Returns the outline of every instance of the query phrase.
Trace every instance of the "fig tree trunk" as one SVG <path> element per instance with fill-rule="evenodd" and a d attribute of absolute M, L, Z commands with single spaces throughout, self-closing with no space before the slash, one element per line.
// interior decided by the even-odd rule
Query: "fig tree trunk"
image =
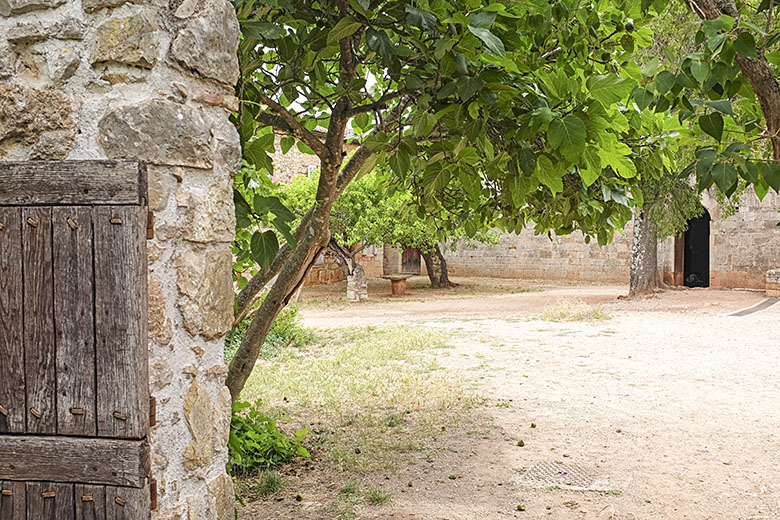
<path fill-rule="evenodd" d="M 641 209 L 635 215 L 633 221 L 633 236 L 632 251 L 630 263 L 630 287 L 629 296 L 633 296 L 652 292 L 660 288 L 660 278 L 658 273 L 657 250 L 657 242 L 655 238 L 655 230 L 647 209 Z"/>
<path fill-rule="evenodd" d="M 457 285 L 449 280 L 446 260 L 438 244 L 434 244 L 432 248 L 422 251 L 421 253 L 425 261 L 427 273 L 430 281 L 433 288 L 453 288 Z"/>

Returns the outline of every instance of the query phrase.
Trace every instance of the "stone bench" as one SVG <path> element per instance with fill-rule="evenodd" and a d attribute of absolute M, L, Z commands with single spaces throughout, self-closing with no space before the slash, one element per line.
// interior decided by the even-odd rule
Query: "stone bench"
<path fill-rule="evenodd" d="M 780 269 L 776 269 L 767 271 L 766 276 L 766 296 L 771 297 L 780 298 Z"/>

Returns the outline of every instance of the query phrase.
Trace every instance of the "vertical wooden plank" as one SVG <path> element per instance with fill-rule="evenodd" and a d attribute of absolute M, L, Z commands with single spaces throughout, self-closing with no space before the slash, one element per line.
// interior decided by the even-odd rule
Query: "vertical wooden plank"
<path fill-rule="evenodd" d="M 0 208 L 0 433 L 25 433 L 26 408 L 25 399 L 23 325 L 23 294 L 22 290 L 23 278 L 22 269 L 21 208 Z"/>
<path fill-rule="evenodd" d="M 131 488 L 106 486 L 106 520 L 148 520 L 151 516 L 149 493 L 149 487 L 139 488 Z"/>
<path fill-rule="evenodd" d="M 74 486 L 71 484 L 67 484 L 40 482 L 27 482 L 27 518 L 38 520 L 68 520 L 74 517 Z"/>
<path fill-rule="evenodd" d="M 104 486 L 94 486 L 79 484 L 75 484 L 75 520 L 105 520 L 106 516 L 106 492 Z"/>
<path fill-rule="evenodd" d="M 7 481 L 5 482 L 0 482 L 0 520 L 26 520 L 26 487 L 24 482 L 13 482 Z"/>
<path fill-rule="evenodd" d="M 92 211 L 86 207 L 55 207 L 52 211 L 54 283 L 54 304 L 56 351 L 57 403 L 57 433 L 67 435 L 96 435 L 96 429 L 94 320 L 93 312 Z"/>
<path fill-rule="evenodd" d="M 93 208 L 93 222 L 95 246 L 95 312 L 98 436 L 139 439 L 147 435 L 149 418 L 147 315 L 147 268 L 145 234 L 146 210 L 137 206 L 109 206 Z"/>
<path fill-rule="evenodd" d="M 25 362 L 27 411 L 27 433 L 56 433 L 55 374 L 55 348 L 53 310 L 52 247 L 51 208 L 45 207 L 25 207 L 22 211 L 22 225 L 24 288 L 23 306 L 24 312 Z"/>

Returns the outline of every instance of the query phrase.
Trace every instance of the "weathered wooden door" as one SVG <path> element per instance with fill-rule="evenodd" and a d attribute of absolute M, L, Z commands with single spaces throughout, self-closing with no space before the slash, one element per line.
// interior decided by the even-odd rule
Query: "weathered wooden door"
<path fill-rule="evenodd" d="M 401 271 L 402 273 L 419 274 L 421 273 L 421 257 L 419 249 L 408 247 L 402 252 L 402 262 Z"/>
<path fill-rule="evenodd" d="M 0 520 L 148 519 L 150 515 L 149 478 L 149 401 L 147 351 L 146 220 L 146 183 L 144 169 L 134 161 L 67 161 L 51 162 L 0 163 Z"/>

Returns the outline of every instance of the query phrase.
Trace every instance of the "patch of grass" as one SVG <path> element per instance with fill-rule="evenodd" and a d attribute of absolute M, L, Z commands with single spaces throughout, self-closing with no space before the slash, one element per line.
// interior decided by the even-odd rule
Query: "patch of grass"
<path fill-rule="evenodd" d="M 370 505 L 375 506 L 384 504 L 390 501 L 392 497 L 392 493 L 385 492 L 377 488 L 373 487 L 369 487 L 365 492 L 365 496 L 366 500 Z"/>
<path fill-rule="evenodd" d="M 243 500 L 255 500 L 261 497 L 266 497 L 274 494 L 280 491 L 284 486 L 284 479 L 277 471 L 265 471 L 257 478 L 250 479 L 248 478 L 238 478 L 234 480 L 235 494 Z"/>
<path fill-rule="evenodd" d="M 331 515 L 338 520 L 351 520 L 356 518 L 358 516 L 354 510 L 354 504 L 348 504 L 340 502 L 334 502 L 325 507 L 325 512 Z"/>
<path fill-rule="evenodd" d="M 350 482 L 339 490 L 339 496 L 345 499 L 349 499 L 353 497 L 359 497 L 359 491 L 356 483 Z"/>
<path fill-rule="evenodd" d="M 559 300 L 558 302 L 545 308 L 541 314 L 540 318 L 545 321 L 559 322 L 564 321 L 604 321 L 612 318 L 610 315 L 600 308 L 592 306 L 580 300 Z"/>
<path fill-rule="evenodd" d="M 261 361 L 248 381 L 241 399 L 251 399 L 262 396 L 268 415 L 278 417 L 283 409 L 289 423 L 305 424 L 312 433 L 313 450 L 324 453 L 343 470 L 371 471 L 378 469 L 394 469 L 407 453 L 426 450 L 430 441 L 446 427 L 467 418 L 475 404 L 472 396 L 467 393 L 466 384 L 442 370 L 430 355 L 430 351 L 447 344 L 447 331 L 409 326 L 352 328 L 318 331 L 319 343 L 304 349 L 296 349 L 292 358 Z"/>
<path fill-rule="evenodd" d="M 274 494 L 282 489 L 284 484 L 283 477 L 278 472 L 272 471 L 267 471 L 262 474 L 260 481 L 257 485 L 257 490 L 261 496 L 268 496 Z"/>
<path fill-rule="evenodd" d="M 337 500 L 331 503 L 325 508 L 325 512 L 330 514 L 339 520 L 350 520 L 358 517 L 354 508 L 360 504 L 365 502 L 373 506 L 381 505 L 390 501 L 393 496 L 389 493 L 385 492 L 378 488 L 374 487 L 368 487 L 362 494 L 356 483 L 351 481 L 342 487 L 339 491 Z"/>
<path fill-rule="evenodd" d="M 560 486 L 555 485 L 553 486 L 549 486 L 545 488 L 546 491 L 551 492 L 559 491 L 561 490 Z"/>
<path fill-rule="evenodd" d="M 605 495 L 618 497 L 623 495 L 621 494 L 623 494 L 621 490 L 615 489 L 611 490 L 608 490 L 604 492 Z"/>

